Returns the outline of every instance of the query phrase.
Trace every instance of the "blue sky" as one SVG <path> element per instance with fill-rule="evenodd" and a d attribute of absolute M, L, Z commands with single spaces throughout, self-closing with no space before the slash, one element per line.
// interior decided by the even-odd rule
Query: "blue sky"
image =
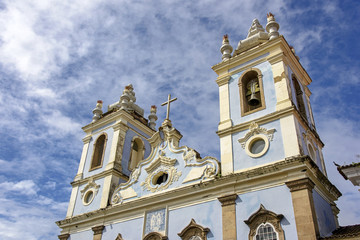
<path fill-rule="evenodd" d="M 246 36 L 253 19 L 257 17 L 262 25 L 266 26 L 266 13 L 271 11 L 280 25 L 280 32 L 295 49 L 313 81 L 309 88 L 313 94 L 311 98 L 318 133 L 325 144 L 324 153 L 329 178 L 343 194 L 337 204 L 341 211 L 339 217 L 341 225 L 360 223 L 360 194 L 354 186 L 339 175 L 332 161 L 343 164 L 359 161 L 360 112 L 358 92 L 360 91 L 359 64 L 360 43 L 357 38 L 360 34 L 360 1 L 243 1 L 239 0 L 223 1 L 208 0 L 204 1 L 84 1 L 50 0 L 46 1 L 2 0 L 0 7 L 0 137 L 0 239 L 57 239 L 59 231 L 54 221 L 64 219 L 71 190 L 70 183 L 75 176 L 83 144 L 81 140 L 84 136 L 81 127 L 89 123 L 97 100 L 102 99 L 105 106 L 117 102 L 125 85 L 132 83 L 137 96 L 137 104 L 144 108 L 146 117 L 149 113 L 151 105 L 158 105 L 159 124 L 165 117 L 165 107 L 160 107 L 170 93 L 179 99 L 172 104 L 171 119 L 174 125 L 184 136 L 181 143 L 197 149 L 203 157 L 208 155 L 219 158 L 219 141 L 216 132 L 219 119 L 218 89 L 211 66 L 221 61 L 220 49 L 223 34 L 228 34 L 233 47 Z"/>

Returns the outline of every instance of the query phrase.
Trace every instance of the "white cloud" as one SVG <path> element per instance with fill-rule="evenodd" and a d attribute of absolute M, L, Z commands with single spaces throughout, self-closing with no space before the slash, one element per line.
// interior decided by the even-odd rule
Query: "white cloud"
<path fill-rule="evenodd" d="M 333 159 L 350 159 L 355 153 L 358 133 L 357 122 L 345 117 L 340 119 L 332 114 L 335 108 L 344 115 L 351 113 L 350 103 L 334 105 L 330 100 L 343 99 L 347 83 L 354 88 L 359 84 L 357 76 L 358 66 L 341 62 L 356 63 L 354 59 L 336 48 L 337 39 L 328 37 L 330 27 L 332 32 L 357 30 L 348 29 L 338 20 L 347 17 L 339 8 L 338 3 L 322 4 L 316 1 L 306 6 L 291 4 L 282 0 L 272 1 L 214 1 L 160 1 L 157 5 L 150 1 L 67 1 L 61 0 L 39 1 L 28 1 L 6 0 L 0 12 L 0 91 L 1 133 L 6 141 L 1 149 L 0 189 L 13 195 L 37 196 L 36 201 L 24 200 L 20 203 L 15 199 L 4 198 L 0 200 L 0 214 L 7 214 L 5 209 L 11 207 L 10 220 L 1 218 L 0 225 L 0 238 L 15 239 L 21 236 L 9 236 L 21 228 L 25 239 L 51 239 L 59 230 L 53 222 L 65 216 L 67 198 L 59 200 L 52 195 L 53 191 L 70 193 L 70 185 L 63 186 L 74 177 L 81 152 L 83 134 L 80 126 L 90 123 L 93 109 L 98 99 L 104 100 L 104 107 L 118 100 L 125 85 L 134 84 L 138 104 L 145 109 L 145 118 L 152 104 L 158 105 L 158 127 L 165 115 L 165 109 L 159 106 L 170 93 L 179 100 L 173 104 L 171 119 L 174 125 L 184 136 L 181 143 L 197 149 L 203 157 L 207 155 L 219 156 L 219 141 L 216 132 L 219 119 L 216 74 L 209 68 L 221 60 L 220 47 L 223 34 L 229 33 L 233 48 L 246 35 L 253 18 L 258 18 L 265 28 L 267 10 L 273 12 L 280 25 L 280 32 L 297 51 L 310 74 L 322 73 L 319 79 L 313 79 L 313 107 L 321 116 L 316 115 L 318 130 L 326 146 L 324 150 L 330 176 L 335 176 L 334 181 L 344 195 L 344 201 L 356 199 L 351 184 L 342 179 L 331 164 Z M 353 220 L 359 219 L 360 214 L 339 202 L 344 209 L 340 216 L 343 223 L 346 213 Z M 313 51 L 323 49 L 322 57 L 314 61 Z M 342 60 L 335 63 L 330 53 L 334 53 Z M 32 180 L 22 180 L 30 171 L 32 175 Z M 336 84 L 330 85 L 334 78 L 340 79 Z M 38 222 L 42 227 L 36 226 L 32 222 Z M 36 186 L 39 180 L 45 184 Z M 314 19 L 309 25 L 307 19 Z M 345 145 L 339 145 L 339 138 Z M 329 19 L 333 22 L 323 22 Z"/>
<path fill-rule="evenodd" d="M 38 189 L 35 183 L 31 180 L 22 180 L 24 181 L 16 182 L 4 182 L 0 183 L 0 189 L 2 189 L 2 194 L 5 194 L 9 192 L 16 193 L 23 195 L 36 195 Z"/>

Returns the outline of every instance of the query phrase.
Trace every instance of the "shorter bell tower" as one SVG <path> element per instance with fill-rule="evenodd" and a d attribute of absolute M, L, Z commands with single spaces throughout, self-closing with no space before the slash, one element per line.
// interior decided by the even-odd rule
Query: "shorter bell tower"
<path fill-rule="evenodd" d="M 121 96 L 119 101 L 109 105 L 106 112 L 102 111 L 103 102 L 99 99 L 93 112 L 93 121 L 82 129 L 87 134 L 83 140 L 84 144 L 79 166 L 77 174 L 71 184 L 72 188 L 71 197 L 66 217 L 69 218 L 99 209 L 106 208 L 109 204 L 111 196 L 116 186 L 127 181 L 133 169 L 139 164 L 141 160 L 149 156 L 151 149 L 150 144 L 147 140 L 152 136 L 155 131 L 156 122 L 157 118 L 156 113 L 156 106 L 152 106 L 150 110 L 149 120 L 143 118 L 144 110 L 137 105 L 133 85 L 126 86 Z"/>

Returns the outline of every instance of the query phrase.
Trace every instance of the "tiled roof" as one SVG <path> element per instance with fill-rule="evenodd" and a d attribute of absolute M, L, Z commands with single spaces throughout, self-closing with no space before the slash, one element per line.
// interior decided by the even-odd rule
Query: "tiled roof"
<path fill-rule="evenodd" d="M 321 238 L 322 240 L 339 239 L 343 239 L 357 237 L 360 239 L 360 224 L 358 224 L 356 225 L 346 226 L 340 227 L 337 229 L 333 231 L 332 236 Z"/>
<path fill-rule="evenodd" d="M 360 166 L 360 162 L 356 163 L 354 163 L 346 165 L 341 166 L 337 166 L 339 167 L 337 168 L 344 169 L 352 167 Z"/>
<path fill-rule="evenodd" d="M 348 180 L 348 176 L 347 178 L 346 174 L 341 170 L 354 167 L 360 167 L 360 162 L 356 163 L 348 164 L 349 165 L 344 165 L 342 166 L 334 162 L 335 166 L 336 166 L 339 173 L 343 176 L 345 180 Z"/>

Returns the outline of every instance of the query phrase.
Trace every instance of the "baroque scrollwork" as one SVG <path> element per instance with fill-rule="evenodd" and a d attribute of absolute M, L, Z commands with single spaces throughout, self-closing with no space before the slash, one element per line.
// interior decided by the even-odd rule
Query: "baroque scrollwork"
<path fill-rule="evenodd" d="M 200 225 L 196 223 L 194 219 L 191 219 L 190 223 L 179 233 L 178 232 L 179 237 L 183 240 L 206 240 L 207 238 L 207 234 L 210 230 L 209 228 L 205 228 Z"/>
<path fill-rule="evenodd" d="M 81 198 L 83 198 L 85 194 L 88 190 L 92 190 L 94 193 L 95 196 L 97 194 L 100 187 L 100 185 L 98 185 L 95 183 L 93 178 L 90 178 L 87 185 L 80 191 L 81 194 Z"/>
<path fill-rule="evenodd" d="M 177 170 L 174 166 L 177 160 L 169 158 L 163 154 L 159 156 L 159 157 L 146 168 L 145 169 L 148 174 L 144 182 L 141 183 L 141 187 L 142 185 L 144 190 L 146 189 L 152 192 L 160 191 L 166 189 L 173 183 L 177 181 L 181 175 L 181 171 L 177 171 Z M 160 184 L 156 184 L 156 178 L 162 175 L 162 174 L 166 174 L 167 176 L 167 180 Z"/>
<path fill-rule="evenodd" d="M 243 149 L 245 149 L 246 143 L 251 137 L 257 135 L 261 134 L 265 135 L 268 139 L 270 141 L 274 140 L 273 139 L 273 135 L 276 130 L 274 129 L 267 130 L 266 128 L 260 127 L 259 127 L 257 123 L 253 122 L 250 125 L 249 130 L 243 138 L 241 138 L 238 140 L 241 145 Z"/>

